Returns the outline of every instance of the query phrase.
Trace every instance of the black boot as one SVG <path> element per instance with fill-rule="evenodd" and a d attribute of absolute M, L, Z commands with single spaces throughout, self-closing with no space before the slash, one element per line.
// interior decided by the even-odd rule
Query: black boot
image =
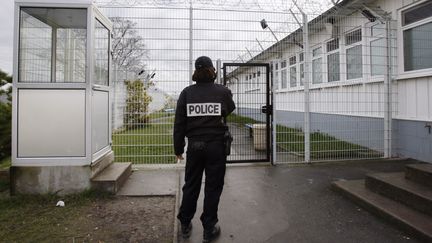
<path fill-rule="evenodd" d="M 212 229 L 206 230 L 204 230 L 203 239 L 203 243 L 208 243 L 212 241 L 217 238 L 220 234 L 221 230 L 219 225 L 216 225 L 211 228 Z"/>
<path fill-rule="evenodd" d="M 182 237 L 185 239 L 189 238 L 191 234 L 192 227 L 192 223 L 191 222 L 188 224 L 181 224 L 181 227 Z"/>

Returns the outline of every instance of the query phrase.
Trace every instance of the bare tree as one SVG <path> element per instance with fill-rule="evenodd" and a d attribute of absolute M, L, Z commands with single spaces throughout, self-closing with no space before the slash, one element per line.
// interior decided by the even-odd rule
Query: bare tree
<path fill-rule="evenodd" d="M 113 36 L 112 40 L 113 52 L 113 62 L 119 66 L 119 67 L 123 67 L 128 70 L 132 70 L 138 72 L 145 69 L 144 59 L 148 58 L 148 51 L 145 44 L 143 39 L 135 28 L 137 24 L 129 20 L 118 17 L 114 17 L 110 19 L 113 23 Z"/>

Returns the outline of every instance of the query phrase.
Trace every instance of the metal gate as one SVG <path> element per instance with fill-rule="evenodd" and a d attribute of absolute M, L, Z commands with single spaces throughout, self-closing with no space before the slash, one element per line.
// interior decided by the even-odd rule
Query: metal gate
<path fill-rule="evenodd" d="M 270 161 L 271 156 L 271 104 L 270 93 L 269 64 L 255 63 L 223 63 L 223 83 L 232 91 L 236 109 L 231 115 L 227 117 L 227 123 L 233 138 L 231 153 L 227 160 L 229 162 L 259 162 Z"/>

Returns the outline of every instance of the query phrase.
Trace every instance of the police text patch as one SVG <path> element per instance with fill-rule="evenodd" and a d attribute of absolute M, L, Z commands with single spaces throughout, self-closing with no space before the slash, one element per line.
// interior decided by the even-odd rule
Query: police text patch
<path fill-rule="evenodd" d="M 190 103 L 192 104 L 187 104 L 187 117 L 206 116 L 221 116 L 221 103 Z"/>

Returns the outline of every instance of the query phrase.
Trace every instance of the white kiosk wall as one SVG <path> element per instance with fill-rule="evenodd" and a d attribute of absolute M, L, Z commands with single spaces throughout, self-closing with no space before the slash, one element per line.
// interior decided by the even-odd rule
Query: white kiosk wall
<path fill-rule="evenodd" d="M 18 115 L 19 119 L 18 126 L 18 157 L 65 157 L 76 156 L 85 157 L 85 90 L 43 90 L 21 89 L 18 94 L 19 98 Z"/>
<path fill-rule="evenodd" d="M 16 0 L 15 10 L 13 104 L 12 165 L 11 169 L 12 191 L 22 193 L 43 193 L 56 192 L 67 193 L 81 191 L 91 186 L 91 178 L 113 161 L 113 153 L 110 146 L 111 136 L 109 75 L 110 69 L 110 32 L 112 25 L 89 0 L 70 1 L 66 0 Z"/>
<path fill-rule="evenodd" d="M 109 135 L 110 131 L 109 120 L 110 119 L 109 112 L 109 63 L 109 46 L 110 34 L 107 28 L 99 21 L 95 19 L 94 48 L 94 63 L 93 82 L 94 82 L 92 94 L 92 149 L 93 157 L 98 158 L 98 152 L 107 147 L 110 139 Z"/>

